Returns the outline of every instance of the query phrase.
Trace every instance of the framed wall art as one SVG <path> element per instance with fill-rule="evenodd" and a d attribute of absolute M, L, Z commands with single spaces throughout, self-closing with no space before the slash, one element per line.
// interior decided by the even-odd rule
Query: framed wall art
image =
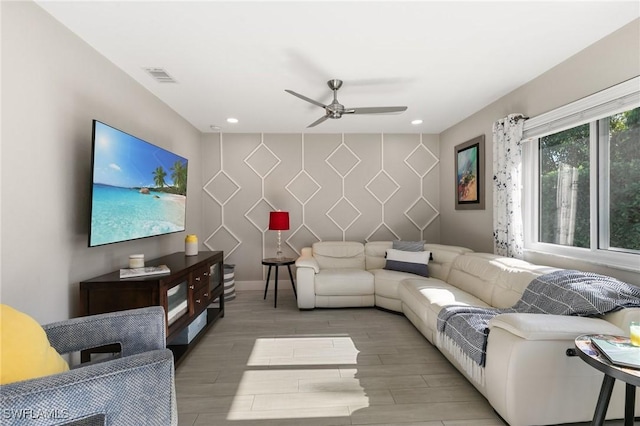
<path fill-rule="evenodd" d="M 485 202 L 484 198 L 485 186 L 484 178 L 485 156 L 484 147 L 485 137 L 482 135 L 454 147 L 455 167 L 455 210 L 481 210 L 485 209 Z"/>

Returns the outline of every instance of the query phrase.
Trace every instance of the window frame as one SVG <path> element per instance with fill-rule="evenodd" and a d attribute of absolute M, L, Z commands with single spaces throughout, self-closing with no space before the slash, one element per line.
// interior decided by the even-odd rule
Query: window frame
<path fill-rule="evenodd" d="M 630 109 L 640 107 L 640 77 L 636 77 L 606 90 L 531 119 L 525 122 L 522 150 L 522 175 L 523 179 L 522 202 L 522 210 L 524 229 L 524 250 L 585 261 L 598 265 L 636 272 L 640 272 L 640 251 L 633 251 L 609 247 L 609 138 L 607 125 L 599 124 L 599 120 Z M 585 248 L 566 246 L 539 241 L 539 138 L 578 126 L 586 123 L 590 123 L 590 248 Z"/>

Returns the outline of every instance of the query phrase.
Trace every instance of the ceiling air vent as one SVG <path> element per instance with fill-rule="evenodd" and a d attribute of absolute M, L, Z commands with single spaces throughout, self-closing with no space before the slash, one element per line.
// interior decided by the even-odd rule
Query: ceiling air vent
<path fill-rule="evenodd" d="M 165 69 L 159 68 L 144 68 L 155 80 L 161 83 L 177 83 L 177 81 L 164 70 Z"/>

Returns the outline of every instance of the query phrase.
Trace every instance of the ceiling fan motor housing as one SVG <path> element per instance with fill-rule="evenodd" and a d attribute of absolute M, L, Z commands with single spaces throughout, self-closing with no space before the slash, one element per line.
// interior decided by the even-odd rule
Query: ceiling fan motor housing
<path fill-rule="evenodd" d="M 341 87 L 344 81 L 337 79 L 334 79 L 327 81 L 327 84 L 333 92 L 334 97 L 333 102 L 325 107 L 327 114 L 330 118 L 336 119 L 340 119 L 345 109 L 343 105 L 338 102 L 337 97 L 337 92 Z"/>
<path fill-rule="evenodd" d="M 341 117 L 345 109 L 344 106 L 335 101 L 325 107 L 325 109 L 330 118 L 336 118 L 336 119 Z"/>

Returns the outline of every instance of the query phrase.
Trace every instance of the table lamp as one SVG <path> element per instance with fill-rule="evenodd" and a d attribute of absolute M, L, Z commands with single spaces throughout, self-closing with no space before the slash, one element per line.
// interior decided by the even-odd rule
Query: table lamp
<path fill-rule="evenodd" d="M 271 211 L 269 219 L 269 230 L 274 230 L 278 231 L 278 244 L 276 256 L 278 259 L 282 259 L 281 238 L 281 231 L 285 230 L 289 230 L 289 213 L 282 211 Z"/>

